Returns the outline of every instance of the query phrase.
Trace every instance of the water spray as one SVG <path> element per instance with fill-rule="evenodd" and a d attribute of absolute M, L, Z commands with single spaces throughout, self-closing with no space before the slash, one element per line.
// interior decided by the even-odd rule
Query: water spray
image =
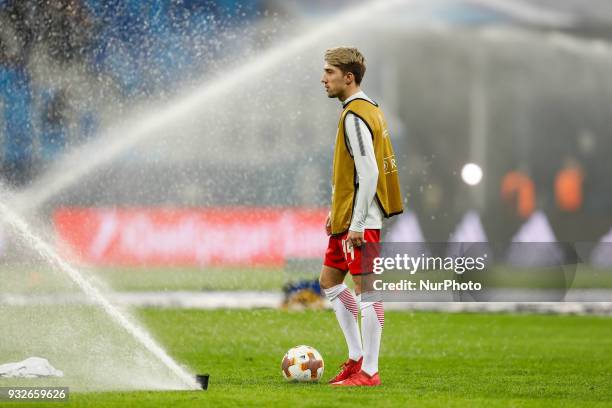
<path fill-rule="evenodd" d="M 158 131 L 166 125 L 183 121 L 198 113 L 206 103 L 211 103 L 216 98 L 252 80 L 252 78 L 282 64 L 286 59 L 307 49 L 330 35 L 387 10 L 399 5 L 422 4 L 422 0 L 374 0 L 327 19 L 299 36 L 260 54 L 254 59 L 241 64 L 216 78 L 209 80 L 188 95 L 177 98 L 159 108 L 139 117 L 134 118 L 124 125 L 102 133 L 95 140 L 67 153 L 55 163 L 47 173 L 32 183 L 30 187 L 15 198 L 12 208 L 20 208 L 22 213 L 27 214 L 37 209 L 51 198 L 96 169 L 112 161 L 133 147 L 156 136 Z"/>
<path fill-rule="evenodd" d="M 37 251 L 44 260 L 56 267 L 67 275 L 94 303 L 98 305 L 118 324 L 122 327 L 136 340 L 141 344 L 165 366 L 189 389 L 199 389 L 204 388 L 203 380 L 198 379 L 179 366 L 155 340 L 150 336 L 148 332 L 134 323 L 122 312 L 107 300 L 105 296 L 84 277 L 82 273 L 65 260 L 46 242 L 32 231 L 31 227 L 17 214 L 9 208 L 2 202 L 0 202 L 0 219 L 17 232 L 19 237 Z M 206 378 L 206 387 L 208 383 Z"/>

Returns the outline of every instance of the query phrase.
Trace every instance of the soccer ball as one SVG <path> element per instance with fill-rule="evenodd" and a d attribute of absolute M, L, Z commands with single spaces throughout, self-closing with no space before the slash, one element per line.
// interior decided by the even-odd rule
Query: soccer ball
<path fill-rule="evenodd" d="M 300 345 L 289 349 L 282 359 L 281 366 L 283 376 L 287 381 L 308 382 L 316 382 L 322 377 L 324 370 L 324 362 L 320 353 L 312 347 L 304 345 Z"/>

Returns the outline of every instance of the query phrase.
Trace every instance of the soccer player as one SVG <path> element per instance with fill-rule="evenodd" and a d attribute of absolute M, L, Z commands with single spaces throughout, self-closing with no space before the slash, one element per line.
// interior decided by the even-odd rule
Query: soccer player
<path fill-rule="evenodd" d="M 322 288 L 330 301 L 348 345 L 348 359 L 342 366 L 340 373 L 329 382 L 336 386 L 375 386 L 380 384 L 378 369 L 378 359 L 384 316 L 382 301 L 369 297 L 367 302 L 361 300 L 362 285 L 361 274 L 370 272 L 362 269 L 361 258 L 364 242 L 379 243 L 383 219 L 401 213 L 403 208 L 396 162 L 387 127 L 383 114 L 377 103 L 372 100 L 359 88 L 366 69 L 364 56 L 355 48 L 339 47 L 326 50 L 324 71 L 321 81 L 324 85 L 329 98 L 338 98 L 343 105 L 337 132 L 333 163 L 331 210 L 327 218 L 325 228 L 330 238 L 319 280 Z M 348 271 L 351 275 L 355 284 L 356 298 L 343 282 Z M 361 311 L 361 334 L 358 323 L 358 307 Z"/>

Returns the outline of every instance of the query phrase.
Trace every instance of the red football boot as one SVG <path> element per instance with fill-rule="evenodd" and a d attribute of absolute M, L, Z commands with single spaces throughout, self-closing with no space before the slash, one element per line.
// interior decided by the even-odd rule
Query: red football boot
<path fill-rule="evenodd" d="M 345 380 L 337 382 L 332 384 L 334 386 L 377 386 L 381 384 L 380 378 L 378 373 L 375 373 L 372 377 L 363 371 L 360 370 L 359 372 L 351 376 Z"/>
<path fill-rule="evenodd" d="M 357 361 L 349 359 L 341 365 L 341 372 L 328 382 L 331 383 L 329 384 L 345 380 L 354 374 L 358 373 L 361 369 L 362 362 L 364 357 L 362 357 Z"/>

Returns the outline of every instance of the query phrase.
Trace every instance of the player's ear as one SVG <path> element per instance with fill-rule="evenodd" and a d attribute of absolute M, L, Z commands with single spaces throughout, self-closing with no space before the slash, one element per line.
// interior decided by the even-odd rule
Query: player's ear
<path fill-rule="evenodd" d="M 351 72 L 347 72 L 345 75 L 345 84 L 348 85 L 352 82 L 354 81 L 354 74 Z"/>

